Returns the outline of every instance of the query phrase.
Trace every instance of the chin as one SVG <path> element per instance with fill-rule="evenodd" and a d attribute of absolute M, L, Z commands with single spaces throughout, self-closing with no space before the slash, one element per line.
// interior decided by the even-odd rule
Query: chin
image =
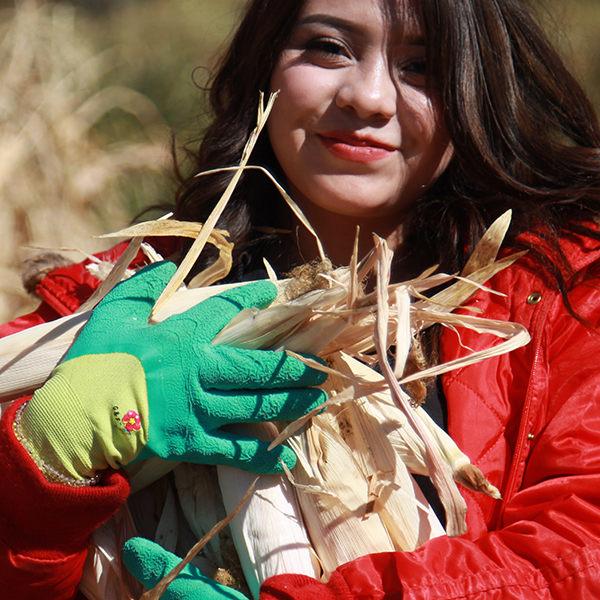
<path fill-rule="evenodd" d="M 341 201 L 337 204 L 333 204 L 329 202 L 325 205 L 318 207 L 340 217 L 353 218 L 358 220 L 377 219 L 388 217 L 392 217 L 398 213 L 398 207 L 382 206 L 358 202 L 354 203 L 349 203 L 346 201 Z"/>

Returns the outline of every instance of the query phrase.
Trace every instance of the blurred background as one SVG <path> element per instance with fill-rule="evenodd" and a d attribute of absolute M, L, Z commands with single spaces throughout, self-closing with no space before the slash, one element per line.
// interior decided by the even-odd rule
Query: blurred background
<path fill-rule="evenodd" d="M 122 228 L 145 207 L 172 198 L 174 188 L 170 151 L 172 134 L 178 144 L 198 135 L 203 123 L 204 101 L 202 90 L 214 59 L 240 15 L 244 0 L 0 0 L 0 323 L 32 309 L 37 303 L 26 295 L 21 284 L 22 261 L 46 248 L 59 249 L 74 262 L 111 245 L 92 236 Z M 531 0 L 548 32 L 587 89 L 597 107 L 600 102 L 600 0 Z"/>

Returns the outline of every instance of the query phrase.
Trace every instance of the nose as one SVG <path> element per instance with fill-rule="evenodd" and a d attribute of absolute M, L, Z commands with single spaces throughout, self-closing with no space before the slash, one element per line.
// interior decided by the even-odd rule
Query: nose
<path fill-rule="evenodd" d="M 364 119 L 374 118 L 384 120 L 389 120 L 396 114 L 397 110 L 398 89 L 396 83 L 391 75 L 386 61 L 382 59 L 374 63 L 366 63 L 349 70 L 347 78 L 339 88 L 336 98 L 336 103 L 338 107 L 354 111 L 359 118 Z"/>

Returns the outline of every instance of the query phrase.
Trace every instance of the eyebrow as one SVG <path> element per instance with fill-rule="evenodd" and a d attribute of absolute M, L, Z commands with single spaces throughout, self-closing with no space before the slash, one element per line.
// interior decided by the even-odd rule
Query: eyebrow
<path fill-rule="evenodd" d="M 301 19 L 297 22 L 297 26 L 316 24 L 322 24 L 331 26 L 341 30 L 344 30 L 354 34 L 360 34 L 364 32 L 362 27 L 360 25 L 332 15 L 326 14 L 313 14 Z"/>
<path fill-rule="evenodd" d="M 305 25 L 318 24 L 327 25 L 357 35 L 364 35 L 364 29 L 360 24 L 356 24 L 342 18 L 327 14 L 313 14 L 301 19 L 297 22 L 296 27 Z M 404 32 L 405 37 L 404 42 L 412 46 L 425 46 L 425 37 L 420 33 L 412 37 Z"/>

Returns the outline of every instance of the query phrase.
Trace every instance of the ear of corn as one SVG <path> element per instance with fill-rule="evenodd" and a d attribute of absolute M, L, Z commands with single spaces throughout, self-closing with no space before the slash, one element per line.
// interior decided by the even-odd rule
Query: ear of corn
<path fill-rule="evenodd" d="M 214 525 L 226 516 L 219 488 L 218 479 L 215 469 L 206 465 L 202 465 L 187 463 L 181 463 L 174 470 L 174 479 L 181 509 L 196 538 L 200 539 L 209 532 Z M 204 553 L 207 558 L 220 567 L 225 567 L 220 536 L 214 536 L 204 548 Z"/>
<path fill-rule="evenodd" d="M 38 388 L 43 384 L 66 353 L 81 329 L 89 319 L 91 311 L 65 317 L 27 329 L 7 337 L 0 339 L 0 402 L 6 402 L 19 397 Z M 164 310 L 157 314 L 154 321 L 159 322 L 174 314 L 181 313 L 205 299 L 224 290 L 241 284 L 224 285 L 207 287 L 177 292 L 170 299 Z"/>
<path fill-rule="evenodd" d="M 397 550 L 413 550 L 425 541 L 445 532 L 410 476 L 406 467 L 381 431 L 379 424 L 356 403 L 349 402 L 313 418 L 307 428 L 288 439 L 290 444 L 301 458 L 292 473 L 298 495 L 315 548 L 324 565 L 327 574 L 343 563 L 369 553 Z"/>
<path fill-rule="evenodd" d="M 424 442 L 415 430 L 408 424 L 406 415 L 395 407 L 388 391 L 369 393 L 369 402 L 361 403 L 362 408 L 372 416 L 382 429 L 381 433 L 390 443 L 395 452 L 411 473 L 425 475 L 429 475 L 427 463 L 425 459 L 426 449 Z M 487 482 L 479 470 L 475 467 L 447 433 L 436 424 L 422 407 L 414 407 L 414 414 L 430 432 L 443 459 L 450 466 L 454 480 L 468 488 L 500 499 L 500 495 L 497 489 Z M 341 352 L 336 358 L 336 368 L 342 373 L 351 373 L 365 381 L 381 381 L 381 376 L 359 361 Z"/>
<path fill-rule="evenodd" d="M 365 411 L 359 404 L 344 405 L 337 410 L 313 417 L 309 427 L 288 439 L 300 458 L 293 479 L 313 542 L 327 574 L 341 563 L 367 553 L 392 549 L 410 550 L 443 531 L 408 473 L 407 465 L 413 464 L 416 472 L 436 475 L 449 516 L 450 533 L 456 535 L 464 532 L 464 503 L 453 483 L 453 478 L 463 482 L 472 480 L 462 474 L 477 472 L 448 436 L 436 427 L 423 411 L 408 407 L 401 413 L 391 402 L 392 397 L 388 391 L 384 406 Z M 395 298 L 397 313 L 394 319 L 397 362 L 401 374 L 413 331 L 410 325 L 410 305 L 407 287 L 396 289 Z M 252 324 L 241 320 L 229 332 L 227 342 L 233 345 L 246 344 L 250 347 L 258 347 L 260 325 L 254 314 Z M 358 372 L 364 378 L 367 367 L 347 357 L 343 368 L 338 364 L 343 354 L 328 355 L 330 362 L 338 372 Z M 299 329 L 296 323 L 284 345 L 293 344 L 295 335 L 310 336 L 310 329 L 319 325 L 322 314 L 316 311 Z M 408 430 L 412 433 L 403 445 L 403 451 L 410 450 L 410 457 L 401 461 L 392 444 L 393 432 Z M 402 425 L 394 427 L 387 438 L 383 427 L 374 417 L 376 413 L 389 428 L 390 413 L 394 413 L 397 424 L 402 414 Z M 497 491 L 479 474 L 475 479 L 479 483 L 475 487 L 498 497 Z M 384 331 L 379 340 L 379 355 L 386 350 L 390 340 L 389 332 Z M 347 326 L 357 312 L 337 313 Z M 404 393 L 398 388 L 394 393 L 408 403 Z M 377 405 L 376 398 L 369 397 L 369 405 Z M 317 353 L 320 349 L 313 344 L 311 351 Z M 385 324 L 390 322 L 385 314 Z"/>
<path fill-rule="evenodd" d="M 258 481 L 253 494 L 230 524 L 231 533 L 248 586 L 254 598 L 258 599 L 260 584 L 271 575 L 293 572 L 319 578 L 322 572 L 321 564 L 310 542 L 294 490 L 285 476 L 275 475 L 262 475 Z M 256 476 L 252 474 L 233 467 L 219 466 L 217 470 L 224 506 L 228 513 L 235 508 Z M 273 423 L 237 425 L 235 430 L 238 434 L 255 437 L 264 441 L 270 441 L 277 433 L 277 429 Z"/>
<path fill-rule="evenodd" d="M 328 383 L 331 398 L 327 412 L 314 416 L 304 428 L 298 429 L 289 442 L 300 457 L 291 478 L 293 490 L 282 479 L 261 482 L 260 491 L 247 508 L 236 536 L 239 552 L 254 593 L 262 580 L 280 570 L 318 575 L 320 567 L 305 538 L 286 532 L 283 540 L 260 528 L 275 512 L 301 530 L 302 519 L 292 492 L 297 493 L 312 544 L 326 575 L 342 563 L 367 553 L 389 550 L 410 550 L 443 531 L 408 472 L 428 473 L 439 487 L 448 517 L 450 535 L 464 532 L 464 504 L 454 485 L 453 478 L 476 490 L 498 495 L 447 436 L 419 409 L 415 409 L 397 382 L 414 336 L 434 322 L 443 322 L 452 327 L 463 326 L 504 336 L 507 341 L 486 352 L 404 378 L 404 382 L 467 364 L 526 342 L 527 334 L 517 326 L 450 314 L 456 300 L 462 302 L 492 273 L 510 264 L 510 260 L 494 262 L 497 242 L 486 241 L 489 247 L 470 266 L 473 283 L 461 280 L 429 301 L 421 293 L 450 277 L 429 273 L 403 285 L 388 286 L 389 258 L 384 242 L 378 241 L 379 256 L 369 256 L 362 266 L 354 260 L 349 269 L 327 270 L 319 277 L 318 289 L 289 300 L 289 281 L 278 282 L 281 291 L 274 306 L 260 311 L 244 311 L 214 341 L 242 347 L 292 349 L 325 357 L 336 375 Z M 12 352 L 0 343 L 0 396 L 6 398 L 42 383 L 88 317 L 83 314 L 11 337 Z M 223 288 L 188 290 L 174 295 L 155 316 L 156 322 L 183 310 Z M 361 296 L 359 279 L 370 264 L 379 264 L 378 292 Z M 239 477 L 221 468 L 226 506 L 239 496 Z M 36 351 L 48 359 L 42 368 L 19 379 L 15 374 L 28 360 L 39 365 Z M 384 377 L 367 367 L 376 348 Z M 177 544 L 166 521 L 160 527 L 166 545 Z M 386 362 L 389 346 L 396 346 L 396 374 Z M 143 486 L 148 475 L 139 471 L 136 485 Z M 199 515 L 187 510 L 190 521 L 201 521 Z"/>
<path fill-rule="evenodd" d="M 298 456 L 298 463 L 293 472 L 293 478 L 307 526 L 316 551 L 323 564 L 326 577 L 341 564 L 364 554 L 396 549 L 378 514 L 366 518 L 369 495 L 369 484 L 350 450 L 343 441 L 333 415 L 328 412 L 314 419 L 304 431 L 290 438 L 290 444 Z M 359 532 L 357 526 L 358 522 L 362 525 Z"/>

